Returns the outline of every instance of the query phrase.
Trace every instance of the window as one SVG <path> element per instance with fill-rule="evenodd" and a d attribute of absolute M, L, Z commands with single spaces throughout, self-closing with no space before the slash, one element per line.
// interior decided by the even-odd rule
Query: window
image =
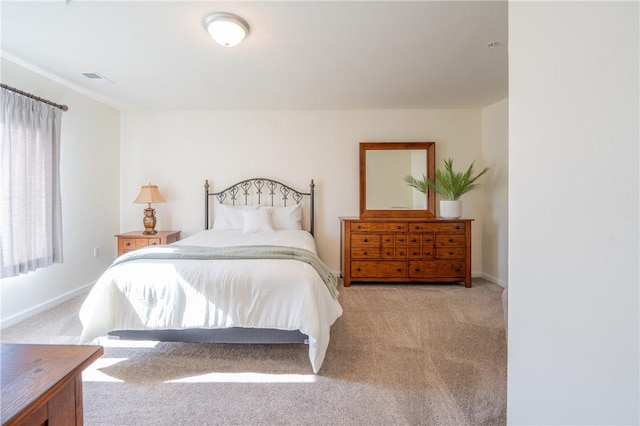
<path fill-rule="evenodd" d="M 0 121 L 0 278 L 10 277 L 62 262 L 63 257 L 59 161 L 60 157 L 60 134 L 62 110 L 21 92 L 7 89 L 3 84 L 0 95 L 1 108 Z"/>

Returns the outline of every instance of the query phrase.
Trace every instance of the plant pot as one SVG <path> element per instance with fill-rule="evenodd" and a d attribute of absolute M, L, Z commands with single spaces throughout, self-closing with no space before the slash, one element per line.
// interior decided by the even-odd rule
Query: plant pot
<path fill-rule="evenodd" d="M 455 219 L 461 217 L 461 200 L 440 200 L 440 217 L 444 218 Z"/>

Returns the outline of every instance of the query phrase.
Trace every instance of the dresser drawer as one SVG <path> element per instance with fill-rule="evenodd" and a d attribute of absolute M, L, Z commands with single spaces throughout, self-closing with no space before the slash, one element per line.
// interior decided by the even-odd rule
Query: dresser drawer
<path fill-rule="evenodd" d="M 405 261 L 351 261 L 351 276 L 354 278 L 406 278 L 407 275 L 406 270 L 407 265 Z"/>
<path fill-rule="evenodd" d="M 382 234 L 381 237 L 381 243 L 383 247 L 389 247 L 387 246 L 393 247 L 395 244 L 395 234 Z"/>
<path fill-rule="evenodd" d="M 407 234 L 401 233 L 396 234 L 382 234 L 381 237 L 382 247 L 392 246 L 407 246 Z"/>
<path fill-rule="evenodd" d="M 456 223 L 429 223 L 413 222 L 409 224 L 409 232 L 419 232 L 442 233 L 464 233 L 466 228 L 465 224 L 464 222 Z"/>
<path fill-rule="evenodd" d="M 351 252 L 351 259 L 376 259 L 380 258 L 380 252 L 379 248 L 375 247 L 352 247 Z"/>
<path fill-rule="evenodd" d="M 137 239 L 135 240 L 136 248 L 141 248 L 149 246 L 158 245 L 159 245 L 161 240 L 158 238 L 150 238 L 146 239 Z"/>
<path fill-rule="evenodd" d="M 419 246 L 415 247 L 409 246 L 408 249 L 407 253 L 407 257 L 410 259 L 420 259 L 421 257 L 421 249 Z"/>
<path fill-rule="evenodd" d="M 466 240 L 466 236 L 458 234 L 451 234 L 447 235 L 435 235 L 435 244 L 437 247 L 458 246 L 465 246 Z"/>
<path fill-rule="evenodd" d="M 375 234 L 355 233 L 351 235 L 351 245 L 355 247 L 380 247 L 380 235 Z"/>
<path fill-rule="evenodd" d="M 424 247 L 424 245 L 421 249 L 421 258 L 424 259 L 431 259 L 435 258 L 435 249 L 432 247 Z"/>
<path fill-rule="evenodd" d="M 421 234 L 421 240 L 422 246 L 433 246 L 435 242 L 435 239 L 433 234 Z"/>
<path fill-rule="evenodd" d="M 351 232 L 407 232 L 407 223 L 397 222 L 352 222 L 350 225 Z"/>
<path fill-rule="evenodd" d="M 465 259 L 466 253 L 466 247 L 437 247 L 435 257 L 438 259 Z"/>
<path fill-rule="evenodd" d="M 395 258 L 398 259 L 406 258 L 407 256 L 407 248 L 405 247 L 397 248 L 399 247 L 395 248 Z"/>
<path fill-rule="evenodd" d="M 465 274 L 465 265 L 464 261 L 454 261 L 438 260 L 426 261 L 410 261 L 408 274 L 410 278 L 458 278 L 456 277 L 464 278 Z"/>
<path fill-rule="evenodd" d="M 407 248 L 405 247 L 400 248 L 396 247 L 390 247 L 388 248 L 383 248 L 381 254 L 381 258 L 386 259 L 407 259 Z"/>
<path fill-rule="evenodd" d="M 409 246 L 418 246 L 421 244 L 422 236 L 421 234 L 408 234 L 407 241 Z"/>
<path fill-rule="evenodd" d="M 119 251 L 124 252 L 132 251 L 138 249 L 153 245 L 157 245 L 161 244 L 161 238 L 120 238 L 119 245 Z"/>
<path fill-rule="evenodd" d="M 407 259 L 413 259 L 417 260 L 422 259 L 431 259 L 435 258 L 435 252 L 434 248 L 430 247 L 409 247 L 407 253 Z"/>
<path fill-rule="evenodd" d="M 121 238 L 119 241 L 119 250 L 122 251 L 129 251 L 137 249 L 136 244 L 136 239 L 134 238 Z"/>

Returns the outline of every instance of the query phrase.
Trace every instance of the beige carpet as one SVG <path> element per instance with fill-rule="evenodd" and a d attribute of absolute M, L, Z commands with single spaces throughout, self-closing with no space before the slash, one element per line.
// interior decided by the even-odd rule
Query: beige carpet
<path fill-rule="evenodd" d="M 344 315 L 334 324 L 326 360 L 318 375 L 312 374 L 306 345 L 225 345 L 182 343 L 133 343 L 103 339 L 106 354 L 84 373 L 85 425 L 268 425 L 272 424 L 365 425 L 473 425 L 506 423 L 506 346 L 499 286 L 477 278 L 469 290 L 460 285 L 354 285 L 340 289 Z M 82 296 L 3 331 L 0 336 L 1 342 L 48 343 L 76 343 L 81 330 L 77 315 Z"/>

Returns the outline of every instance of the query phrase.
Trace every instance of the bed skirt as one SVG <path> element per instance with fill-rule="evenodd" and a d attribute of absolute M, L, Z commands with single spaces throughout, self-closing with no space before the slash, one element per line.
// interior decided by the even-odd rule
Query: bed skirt
<path fill-rule="evenodd" d="M 308 344 L 308 336 L 297 330 L 290 330 L 268 329 L 234 327 L 225 329 L 205 329 L 199 328 L 159 330 L 118 330 L 107 333 L 110 339 L 134 340 L 145 340 L 171 342 L 227 343 L 234 344 Z"/>

